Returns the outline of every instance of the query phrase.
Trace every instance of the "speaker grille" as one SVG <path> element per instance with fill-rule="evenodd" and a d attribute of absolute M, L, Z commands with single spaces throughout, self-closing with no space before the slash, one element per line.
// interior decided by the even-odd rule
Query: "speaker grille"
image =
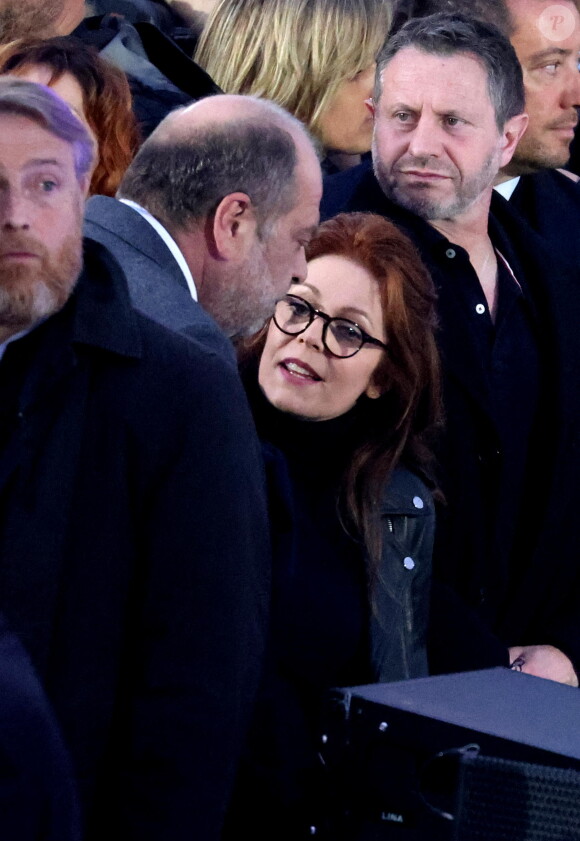
<path fill-rule="evenodd" d="M 456 812 L 455 841 L 580 841 L 580 772 L 576 771 L 487 757 L 466 755 L 461 760 Z"/>

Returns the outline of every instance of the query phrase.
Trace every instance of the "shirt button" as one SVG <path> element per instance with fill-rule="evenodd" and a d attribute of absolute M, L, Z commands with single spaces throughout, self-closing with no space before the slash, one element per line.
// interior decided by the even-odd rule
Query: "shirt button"
<path fill-rule="evenodd" d="M 456 255 L 456 251 L 454 249 L 450 248 L 448 249 L 447 249 L 445 253 L 446 255 L 449 259 L 453 259 Z"/>
<path fill-rule="evenodd" d="M 415 496 L 413 499 L 413 504 L 415 508 L 419 509 L 423 509 L 424 505 L 423 501 L 419 496 Z"/>
<path fill-rule="evenodd" d="M 475 310 L 477 314 L 481 314 L 485 313 L 486 309 L 484 305 L 482 304 L 477 304 L 475 308 Z"/>
<path fill-rule="evenodd" d="M 403 564 L 406 570 L 413 570 L 415 566 L 415 564 L 414 560 L 410 557 L 405 557 L 403 561 Z"/>

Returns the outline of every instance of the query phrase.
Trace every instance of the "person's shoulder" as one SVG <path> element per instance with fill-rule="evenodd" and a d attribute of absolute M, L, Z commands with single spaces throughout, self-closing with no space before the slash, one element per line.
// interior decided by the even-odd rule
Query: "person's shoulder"
<path fill-rule="evenodd" d="M 141 312 L 135 310 L 135 317 L 142 344 L 141 363 L 147 370 L 147 376 L 160 376 L 166 383 L 168 377 L 174 386 L 180 381 L 180 387 L 189 393 L 196 394 L 202 389 L 209 386 L 217 392 L 235 383 L 236 391 L 243 391 L 238 373 L 231 359 L 225 358 L 218 348 L 210 347 L 205 341 L 173 331 Z"/>
<path fill-rule="evenodd" d="M 321 216 L 322 220 L 328 219 L 342 212 L 372 210 L 368 205 L 369 199 L 369 190 L 374 191 L 379 188 L 375 178 L 370 160 L 365 160 L 359 165 L 324 178 L 324 186 L 321 204 Z"/>
<path fill-rule="evenodd" d="M 556 201 L 563 196 L 574 200 L 580 204 L 580 177 L 563 169 L 546 169 L 541 171 L 521 176 L 516 192 L 519 190 L 532 189 L 541 195 Z"/>
<path fill-rule="evenodd" d="M 123 267 L 115 255 L 102 243 L 89 237 L 84 237 L 84 270 L 82 280 L 82 321 L 89 326 L 84 333 L 96 347 L 116 347 L 118 343 L 110 343 L 108 337 L 112 335 L 125 337 L 121 349 L 128 358 L 140 361 L 140 369 L 147 372 L 141 376 L 150 377 L 152 388 L 157 381 L 155 372 L 171 369 L 173 378 L 182 376 L 185 380 L 184 388 L 196 388 L 218 371 L 221 380 L 239 380 L 239 375 L 233 365 L 231 356 L 227 358 L 216 348 L 208 347 L 207 343 L 190 335 L 185 336 L 139 310 L 131 302 L 127 280 Z M 99 319 L 105 319 L 108 324 L 99 326 L 95 306 L 101 305 Z M 196 372 L 195 378 L 190 375 L 194 364 Z"/>
<path fill-rule="evenodd" d="M 125 204 L 116 198 L 106 196 L 96 195 L 89 198 L 85 205 L 85 229 L 96 226 L 100 226 L 113 232 L 118 232 L 118 223 L 120 218 L 127 225 L 132 224 L 138 226 L 141 222 L 146 223 L 136 210 Z"/>
<path fill-rule="evenodd" d="M 407 514 L 413 516 L 429 515 L 434 513 L 434 503 L 432 493 L 419 475 L 403 465 L 399 465 L 393 472 L 384 489 L 381 505 L 381 513 L 392 513 Z"/>

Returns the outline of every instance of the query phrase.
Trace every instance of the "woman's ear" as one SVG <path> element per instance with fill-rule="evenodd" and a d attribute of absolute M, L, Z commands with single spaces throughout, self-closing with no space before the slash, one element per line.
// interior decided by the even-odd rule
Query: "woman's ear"
<path fill-rule="evenodd" d="M 384 389 L 383 389 L 374 383 L 370 382 L 365 391 L 366 396 L 371 399 L 376 399 L 380 397 L 384 393 Z"/>

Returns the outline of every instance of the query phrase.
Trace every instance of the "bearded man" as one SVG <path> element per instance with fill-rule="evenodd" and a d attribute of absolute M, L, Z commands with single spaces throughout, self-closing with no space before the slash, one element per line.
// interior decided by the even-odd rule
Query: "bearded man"
<path fill-rule="evenodd" d="M 378 58 L 374 110 L 373 170 L 364 167 L 329 179 L 322 205 L 323 217 L 344 210 L 381 212 L 403 227 L 417 245 L 438 286 L 439 342 L 443 362 L 446 427 L 438 448 L 442 489 L 448 504 L 439 511 L 434 569 L 441 600 L 433 599 L 430 666 L 435 670 L 449 671 L 512 663 L 516 669 L 578 686 L 580 663 L 580 546 L 571 502 L 580 464 L 575 443 L 580 433 L 578 318 L 577 271 L 568 268 L 497 194 L 492 197 L 496 174 L 509 163 L 527 125 L 522 71 L 512 46 L 495 27 L 460 15 L 438 14 L 408 21 L 386 44 Z"/>
<path fill-rule="evenodd" d="M 92 197 L 87 204 L 85 233 L 107 247 L 124 269 L 134 305 L 155 320 L 222 351 L 226 336 L 233 340 L 256 331 L 272 313 L 276 300 L 286 293 L 293 278 L 306 278 L 305 247 L 318 224 L 322 182 L 320 166 L 313 144 L 301 123 L 274 103 L 245 96 L 216 95 L 170 114 L 142 146 L 121 183 L 118 198 Z"/>
<path fill-rule="evenodd" d="M 72 758 L 80 791 L 86 839 L 218 839 L 259 677 L 268 591 L 269 552 L 265 494 L 259 446 L 237 373 L 214 353 L 153 323 L 131 307 L 124 274 L 99 244 L 81 241 L 82 215 L 93 159 L 93 144 L 81 122 L 49 89 L 6 77 L 0 85 L 0 608 L 27 650 L 51 702 Z"/>

